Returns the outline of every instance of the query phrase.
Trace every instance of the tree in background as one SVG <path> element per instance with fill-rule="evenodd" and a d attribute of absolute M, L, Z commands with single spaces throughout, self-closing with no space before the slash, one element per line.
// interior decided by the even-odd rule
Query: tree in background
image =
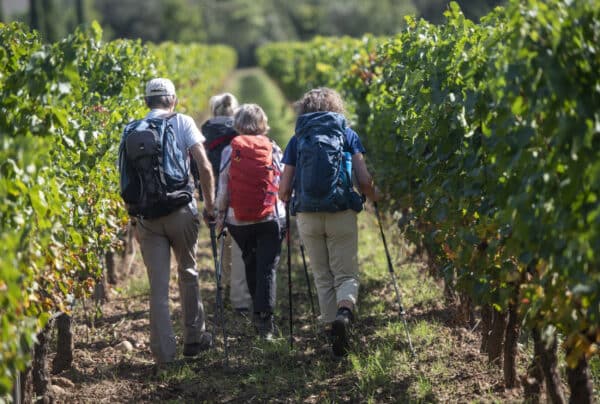
<path fill-rule="evenodd" d="M 75 1 L 76 9 L 76 14 L 77 18 L 76 20 L 78 24 L 82 24 L 86 22 L 85 13 L 85 9 L 84 0 L 77 0 Z"/>
<path fill-rule="evenodd" d="M 224 43 L 235 47 L 238 52 L 241 66 L 254 64 L 254 50 L 265 42 L 299 40 L 306 40 L 318 35 L 339 36 L 343 35 L 358 36 L 368 33 L 379 35 L 388 35 L 400 31 L 404 25 L 404 16 L 408 14 L 416 14 L 417 10 L 410 0 L 382 0 L 376 1 L 354 0 L 198 0 L 204 13 L 204 24 L 206 28 L 208 41 L 212 43 Z"/>
<path fill-rule="evenodd" d="M 165 41 L 223 43 L 233 47 L 238 51 L 240 66 L 251 65 L 255 62 L 254 50 L 266 42 L 300 40 L 308 40 L 316 35 L 337 36 L 347 35 L 357 37 L 367 33 L 378 35 L 392 35 L 404 28 L 404 16 L 409 15 L 421 16 L 433 22 L 440 22 L 450 0 L 146 0 L 142 3 L 138 0 L 29 0 L 30 8 L 28 19 L 32 27 L 39 30 L 47 41 L 57 40 L 72 31 L 77 24 L 97 18 L 102 24 L 106 38 L 136 38 L 157 43 Z M 491 10 L 494 6 L 505 3 L 505 0 L 457 0 L 467 17 L 476 20 Z"/>
<path fill-rule="evenodd" d="M 30 27 L 34 30 L 40 30 L 39 15 L 39 9 L 37 0 L 29 0 L 29 21 Z"/>
<path fill-rule="evenodd" d="M 341 35 L 360 36 L 367 32 L 376 35 L 389 35 L 399 32 L 404 26 L 404 16 L 409 15 L 416 15 L 417 11 L 411 1 L 395 0 L 366 1 L 362 0 L 336 0 L 323 2 L 324 15 L 322 15 L 320 25 L 322 34 L 337 36 Z"/>
<path fill-rule="evenodd" d="M 105 35 L 110 38 L 140 38 L 145 41 L 149 41 L 158 43 L 169 40 L 180 42 L 201 42 L 206 39 L 202 21 L 202 11 L 197 2 L 189 0 L 147 0 L 142 3 L 137 0 L 95 0 L 95 6 L 100 15 L 100 20 L 105 30 Z"/>
<path fill-rule="evenodd" d="M 252 44 L 256 44 L 260 42 L 261 28 L 265 26 L 267 18 L 262 12 L 262 8 L 258 1 L 246 0 L 226 0 L 222 1 L 214 0 L 201 0 L 202 8 L 204 11 L 204 24 L 207 31 L 208 41 L 212 43 L 223 43 L 235 47 L 238 53 L 239 59 L 246 59 L 254 52 Z"/>
<path fill-rule="evenodd" d="M 501 5 L 506 4 L 506 0 L 455 0 L 460 6 L 466 17 L 476 22 L 483 16 L 489 12 L 495 7 Z M 420 16 L 429 21 L 435 23 L 439 23 L 443 21 L 443 13 L 448 7 L 451 0 L 412 0 L 418 10 Z"/>
<path fill-rule="evenodd" d="M 98 14 L 94 12 L 93 4 L 93 0 L 29 0 L 29 9 L 23 14 L 10 16 L 10 20 L 18 20 L 28 22 L 31 28 L 39 31 L 44 39 L 49 42 L 58 40 L 73 32 L 77 25 L 90 21 L 88 18 L 93 19 L 98 19 Z"/>
<path fill-rule="evenodd" d="M 193 42 L 206 42 L 206 32 L 203 26 L 202 13 L 201 7 L 193 1 L 183 0 L 162 0 L 162 7 L 164 18 L 161 25 L 161 36 L 167 40 L 186 43 Z"/>
<path fill-rule="evenodd" d="M 44 32 L 46 40 L 49 42 L 54 42 L 59 39 L 59 32 L 60 26 L 56 22 L 57 13 L 54 6 L 54 0 L 42 0 L 42 14 L 45 18 L 40 19 L 41 24 L 40 25 L 42 32 Z"/>

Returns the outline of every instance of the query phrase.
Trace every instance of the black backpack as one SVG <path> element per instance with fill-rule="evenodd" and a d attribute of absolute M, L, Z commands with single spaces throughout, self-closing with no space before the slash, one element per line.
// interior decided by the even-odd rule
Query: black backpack
<path fill-rule="evenodd" d="M 119 162 L 121 195 L 127 206 L 130 215 L 145 218 L 157 218 L 168 214 L 191 201 L 193 190 L 189 182 L 189 167 L 186 154 L 179 149 L 172 124 L 168 121 L 177 114 L 173 113 L 163 117 L 145 119 L 134 121 L 127 125 L 123 133 L 119 149 Z"/>
<path fill-rule="evenodd" d="M 202 125 L 201 130 L 206 139 L 204 143 L 208 158 L 211 163 L 215 180 L 216 187 L 218 187 L 218 177 L 220 169 L 221 158 L 221 154 L 224 148 L 231 143 L 231 140 L 238 135 L 233 126 L 233 118 L 228 116 L 218 116 L 208 120 Z M 200 186 L 199 179 L 199 173 L 194 160 L 192 158 L 191 170 L 195 183 L 197 189 L 201 190 Z M 202 193 L 200 190 L 200 196 Z"/>

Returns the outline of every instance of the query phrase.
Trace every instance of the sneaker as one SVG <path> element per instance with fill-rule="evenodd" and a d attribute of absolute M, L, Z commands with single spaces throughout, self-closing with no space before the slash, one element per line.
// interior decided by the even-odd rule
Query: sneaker
<path fill-rule="evenodd" d="M 204 332 L 201 336 L 201 340 L 199 342 L 184 344 L 183 355 L 187 357 L 192 357 L 197 355 L 201 352 L 207 350 L 211 348 L 213 344 L 213 339 L 212 335 L 208 332 Z"/>
<path fill-rule="evenodd" d="M 274 336 L 275 332 L 274 317 L 272 313 L 264 312 L 259 313 L 254 313 L 254 317 L 255 327 L 259 336 L 263 339 L 268 340 L 272 340 Z"/>
<path fill-rule="evenodd" d="M 332 324 L 332 329 L 331 333 L 332 339 L 332 350 L 335 357 L 342 357 L 348 355 L 349 347 L 350 327 L 353 320 L 353 315 L 351 310 L 347 308 L 340 308 L 337 312 L 336 318 Z"/>

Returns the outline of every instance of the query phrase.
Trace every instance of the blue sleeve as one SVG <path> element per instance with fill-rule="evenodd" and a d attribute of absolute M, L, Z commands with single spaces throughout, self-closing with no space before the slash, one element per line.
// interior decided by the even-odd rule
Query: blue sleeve
<path fill-rule="evenodd" d="M 345 133 L 347 142 L 348 150 L 352 155 L 359 153 L 365 154 L 366 150 L 362 144 L 358 135 L 355 131 L 348 127 L 347 126 Z"/>
<path fill-rule="evenodd" d="M 297 138 L 296 136 L 292 136 L 286 147 L 282 160 L 282 163 L 288 165 L 296 167 L 297 149 Z"/>

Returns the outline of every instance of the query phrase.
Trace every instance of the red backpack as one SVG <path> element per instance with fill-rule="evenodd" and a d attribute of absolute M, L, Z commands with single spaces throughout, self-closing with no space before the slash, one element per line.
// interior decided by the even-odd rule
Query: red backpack
<path fill-rule="evenodd" d="M 230 207 L 234 208 L 235 219 L 243 221 L 258 221 L 273 213 L 277 198 L 278 186 L 275 182 L 275 178 L 279 171 L 273 163 L 271 142 L 269 138 L 263 135 L 241 135 L 234 138 L 231 142 L 231 156 L 229 173 L 228 188 L 230 199 Z"/>

